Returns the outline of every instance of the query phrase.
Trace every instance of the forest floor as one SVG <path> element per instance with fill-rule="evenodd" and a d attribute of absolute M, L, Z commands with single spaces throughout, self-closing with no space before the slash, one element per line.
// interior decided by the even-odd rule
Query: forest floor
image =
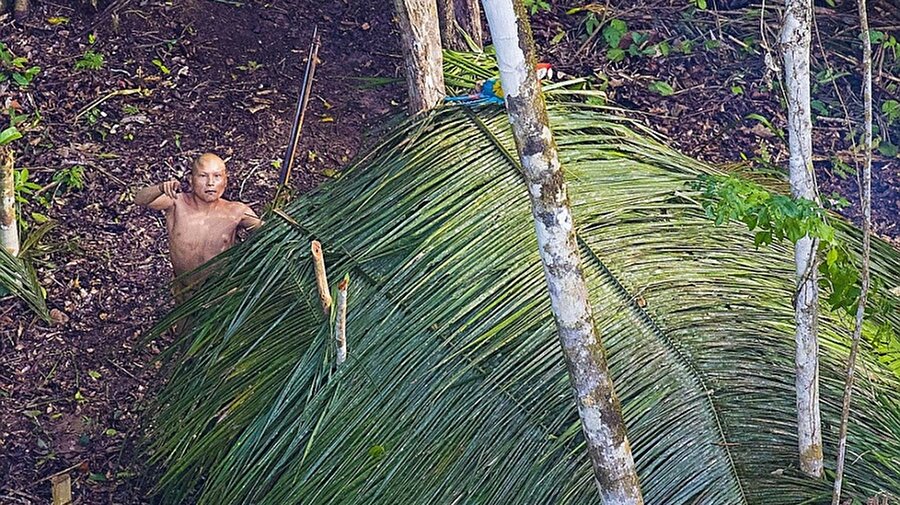
<path fill-rule="evenodd" d="M 366 135 L 406 108 L 398 32 L 385 3 L 373 0 L 236 0 L 114 0 L 95 9 L 87 3 L 33 0 L 33 13 L 24 24 L 0 17 L 0 41 L 41 70 L 26 90 L 0 83 L 1 121 L 16 120 L 26 137 L 16 142 L 17 162 L 44 191 L 23 206 L 32 231 L 43 214 L 57 224 L 32 252 L 55 321 L 46 325 L 10 297 L 0 300 L 0 477 L 0 503 L 46 503 L 50 495 L 48 476 L 69 469 L 78 504 L 143 504 L 153 479 L 141 453 L 144 413 L 163 377 L 154 359 L 168 341 L 142 342 L 142 336 L 172 305 L 166 286 L 171 277 L 162 217 L 133 205 L 134 190 L 167 179 L 181 179 L 195 156 L 210 150 L 225 157 L 231 174 L 226 198 L 248 202 L 259 213 L 272 197 L 314 25 L 320 26 L 323 45 L 292 184 L 304 193 L 346 166 L 371 139 Z M 766 69 L 761 32 L 774 44 L 777 12 L 767 12 L 766 28 L 760 31 L 758 6 L 698 10 L 686 2 L 656 0 L 616 7 L 574 2 L 537 3 L 533 22 L 542 58 L 570 75 L 593 75 L 612 103 L 627 108 L 687 154 L 715 163 L 749 162 L 759 169 L 779 170 L 786 166 L 785 117 L 772 76 Z M 833 68 L 818 54 L 815 59 L 818 108 L 815 143 L 817 171 L 823 196 L 856 201 L 852 146 L 847 134 L 850 126 L 837 97 L 838 90 L 852 118 L 859 118 L 859 71 L 843 46 L 856 28 L 853 4 L 818 11 L 819 29 Z M 886 144 L 876 158 L 874 189 L 876 230 L 881 236 L 900 244 L 900 161 L 890 147 L 900 141 L 897 124 L 883 113 L 880 124 Z M 876 103 L 898 99 L 894 56 L 882 47 Z M 60 172 L 71 177 L 83 168 L 82 190 L 52 184 Z M 873 15 L 873 25 L 897 32 L 900 19 Z M 100 69 L 83 69 L 86 51 L 104 55 Z M 617 47 L 610 47 L 609 25 L 622 33 Z M 609 49 L 623 49 L 623 62 L 609 62 Z M 853 220 L 859 215 L 852 205 L 842 211 Z"/>

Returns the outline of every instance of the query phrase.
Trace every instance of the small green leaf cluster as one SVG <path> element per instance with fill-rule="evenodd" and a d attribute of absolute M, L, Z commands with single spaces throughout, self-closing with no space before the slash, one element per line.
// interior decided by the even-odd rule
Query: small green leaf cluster
<path fill-rule="evenodd" d="M 550 11 L 552 6 L 547 0 L 523 0 L 523 4 L 530 14 L 534 15 L 540 11 Z"/>
<path fill-rule="evenodd" d="M 39 66 L 28 66 L 28 60 L 24 57 L 16 57 L 8 48 L 5 43 L 0 42 L 0 83 L 4 82 L 11 79 L 18 85 L 20 89 L 26 89 L 41 70 Z"/>
<path fill-rule="evenodd" d="M 797 199 L 772 193 L 756 183 L 732 176 L 704 176 L 692 183 L 693 189 L 700 191 L 701 203 L 707 215 L 718 226 L 734 221 L 742 222 L 755 232 L 754 242 L 757 247 L 786 239 L 792 242 L 807 236 L 818 239 L 821 258 L 819 265 L 819 286 L 827 295 L 826 301 L 832 309 L 844 311 L 850 318 L 855 317 L 861 293 L 860 273 L 847 246 L 836 238 L 835 229 L 827 222 L 825 210 L 814 202 L 801 198 Z M 866 338 L 885 356 L 900 356 L 900 340 L 888 322 L 873 323 L 874 329 Z M 882 287 L 875 283 L 870 287 L 865 312 L 867 316 L 882 319 L 896 311 L 894 302 L 882 293 Z M 900 359 L 890 365 L 900 374 Z"/>
<path fill-rule="evenodd" d="M 14 126 L 10 126 L 0 131 L 0 146 L 6 145 L 22 137 L 21 132 Z"/>
<path fill-rule="evenodd" d="M 103 54 L 92 50 L 86 50 L 80 59 L 76 61 L 74 68 L 77 70 L 98 70 L 103 67 L 105 60 Z"/>
<path fill-rule="evenodd" d="M 754 243 L 757 247 L 785 240 L 793 242 L 807 236 L 820 240 L 819 251 L 825 256 L 819 265 L 821 287 L 830 292 L 827 301 L 833 309 L 842 308 L 852 312 L 860 295 L 859 274 L 845 245 L 836 239 L 835 230 L 827 221 L 825 210 L 813 201 L 771 193 L 759 184 L 732 176 L 703 176 L 693 184 L 695 189 L 701 192 L 701 202 L 707 215 L 718 226 L 734 221 L 742 222 L 755 233 Z"/>
<path fill-rule="evenodd" d="M 53 181 L 59 185 L 64 190 L 79 190 L 84 188 L 84 167 L 81 165 L 75 165 L 70 167 L 58 170 L 53 176 Z"/>

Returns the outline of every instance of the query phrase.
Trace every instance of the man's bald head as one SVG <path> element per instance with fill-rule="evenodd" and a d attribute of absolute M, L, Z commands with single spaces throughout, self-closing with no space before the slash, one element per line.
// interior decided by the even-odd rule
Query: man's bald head
<path fill-rule="evenodd" d="M 212 153 L 204 153 L 195 160 L 192 167 L 192 175 L 196 174 L 199 169 L 204 168 L 218 168 L 224 171 L 226 170 L 224 161 L 218 156 Z"/>
<path fill-rule="evenodd" d="M 214 154 L 210 153 L 206 153 L 197 158 L 193 165 L 190 179 L 192 192 L 195 197 L 208 203 L 212 203 L 221 198 L 225 190 L 227 183 L 227 174 L 224 162 L 221 158 Z"/>

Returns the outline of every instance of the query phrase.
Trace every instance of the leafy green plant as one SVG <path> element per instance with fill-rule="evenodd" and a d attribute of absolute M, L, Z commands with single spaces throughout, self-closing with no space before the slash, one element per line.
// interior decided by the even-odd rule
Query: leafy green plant
<path fill-rule="evenodd" d="M 756 113 L 752 113 L 745 116 L 746 119 L 750 119 L 758 121 L 760 123 L 783 142 L 785 142 L 786 138 L 783 129 L 776 127 L 768 118 Z"/>
<path fill-rule="evenodd" d="M 263 65 L 253 60 L 248 60 L 246 64 L 237 66 L 238 69 L 249 73 L 252 73 L 261 68 Z"/>
<path fill-rule="evenodd" d="M 607 57 L 610 61 L 616 62 L 624 60 L 626 54 L 624 50 L 619 48 L 621 42 L 628 30 L 627 23 L 619 19 L 611 19 L 602 30 L 602 35 L 604 40 L 608 46 Z"/>
<path fill-rule="evenodd" d="M 667 83 L 663 81 L 654 81 L 647 87 L 652 91 L 662 96 L 670 96 L 674 94 L 674 89 Z"/>
<path fill-rule="evenodd" d="M 75 70 L 99 70 L 104 66 L 105 60 L 103 54 L 92 50 L 86 50 L 82 56 L 82 57 L 77 60 L 74 66 Z"/>
<path fill-rule="evenodd" d="M 162 74 L 167 75 L 171 73 L 171 70 L 166 66 L 162 60 L 158 58 L 154 58 L 151 62 Z"/>
<path fill-rule="evenodd" d="M 524 5 L 531 15 L 535 15 L 537 13 L 541 11 L 547 11 L 551 10 L 552 6 L 547 0 L 523 0 Z"/>
<path fill-rule="evenodd" d="M 75 165 L 73 166 L 61 169 L 55 172 L 52 179 L 63 190 L 79 190 L 84 188 L 84 167 L 81 165 Z"/>
<path fill-rule="evenodd" d="M 890 125 L 892 124 L 900 118 L 900 102 L 891 99 L 886 101 L 882 103 L 881 110 L 885 117 L 885 121 Z"/>
<path fill-rule="evenodd" d="M 10 126 L 1 131 L 0 132 L 0 146 L 7 145 L 16 140 L 22 137 L 21 132 L 14 126 Z"/>
<path fill-rule="evenodd" d="M 0 42 L 0 83 L 4 82 L 11 79 L 17 84 L 19 88 L 24 89 L 30 85 L 35 77 L 40 71 L 40 67 L 36 66 L 28 66 L 28 62 L 26 58 L 22 57 L 16 57 L 3 42 Z"/>
<path fill-rule="evenodd" d="M 701 191 L 701 201 L 707 215 L 718 226 L 734 221 L 743 222 L 754 235 L 754 243 L 757 247 L 783 241 L 793 243 L 807 235 L 820 241 L 819 250 L 823 260 L 819 264 L 821 287 L 829 293 L 827 301 L 833 309 L 844 309 L 849 316 L 854 316 L 860 293 L 859 273 L 846 244 L 838 239 L 834 227 L 828 223 L 825 210 L 814 202 L 802 198 L 798 199 L 770 192 L 757 183 L 734 176 L 702 176 L 693 185 L 695 190 Z"/>

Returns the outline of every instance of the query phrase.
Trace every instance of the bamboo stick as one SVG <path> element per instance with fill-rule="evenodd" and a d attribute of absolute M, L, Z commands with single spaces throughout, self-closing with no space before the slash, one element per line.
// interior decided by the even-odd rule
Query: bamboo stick
<path fill-rule="evenodd" d="M 0 247 L 4 248 L 13 256 L 18 255 L 20 245 L 16 220 L 15 203 L 14 162 L 13 151 L 8 147 L 0 145 Z"/>
<path fill-rule="evenodd" d="M 338 287 L 337 312 L 337 316 L 335 332 L 335 336 L 337 347 L 337 363 L 339 367 L 346 360 L 347 352 L 346 332 L 347 326 L 346 320 L 347 312 L 347 299 L 349 280 L 349 275 L 345 275 Z"/>
<path fill-rule="evenodd" d="M 72 503 L 71 480 L 68 473 L 65 473 L 56 475 L 51 479 L 52 493 L 52 505 L 69 505 Z"/>
<path fill-rule="evenodd" d="M 315 272 L 316 280 L 320 301 L 322 305 L 323 311 L 326 316 L 329 314 L 332 303 L 332 299 L 328 285 L 326 272 L 322 250 L 320 242 L 314 240 L 311 244 L 311 251 L 314 261 Z"/>

